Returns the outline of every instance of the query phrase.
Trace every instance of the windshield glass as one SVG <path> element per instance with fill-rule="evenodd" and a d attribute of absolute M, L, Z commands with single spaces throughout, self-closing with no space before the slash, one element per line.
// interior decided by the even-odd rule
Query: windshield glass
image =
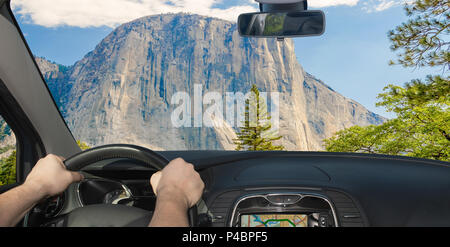
<path fill-rule="evenodd" d="M 448 161 L 450 153 L 449 29 L 448 2 L 437 0 L 418 5 L 421 1 L 395 1 L 373 0 L 337 1 L 309 0 L 309 9 L 325 11 L 327 28 L 322 36 L 287 39 L 240 37 L 236 22 L 239 14 L 259 11 L 258 3 L 253 1 L 204 0 L 80 1 L 73 0 L 53 1 L 12 0 L 12 9 L 57 105 L 76 140 L 85 148 L 114 143 L 135 144 L 155 150 L 266 150 L 355 152 L 403 155 Z M 430 29 L 411 22 L 415 18 Z"/>

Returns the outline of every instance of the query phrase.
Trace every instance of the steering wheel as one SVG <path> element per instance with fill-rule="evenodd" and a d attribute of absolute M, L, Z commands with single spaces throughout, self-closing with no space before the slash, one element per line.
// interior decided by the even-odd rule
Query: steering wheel
<path fill-rule="evenodd" d="M 74 210 L 64 217 L 64 221 L 61 225 L 70 227 L 79 226 L 119 226 L 117 227 L 132 226 L 137 227 L 144 226 L 148 226 L 153 213 L 139 208 L 129 206 L 121 205 L 98 204 L 81 207 Z M 166 158 L 151 150 L 139 146 L 123 144 L 112 144 L 93 148 L 77 154 L 69 158 L 64 162 L 68 170 L 75 171 L 79 171 L 83 168 L 91 164 L 108 159 L 125 158 L 140 161 L 148 167 L 153 169 L 162 170 L 169 162 Z M 195 206 L 189 210 L 189 219 L 191 227 L 195 225 L 197 210 Z"/>

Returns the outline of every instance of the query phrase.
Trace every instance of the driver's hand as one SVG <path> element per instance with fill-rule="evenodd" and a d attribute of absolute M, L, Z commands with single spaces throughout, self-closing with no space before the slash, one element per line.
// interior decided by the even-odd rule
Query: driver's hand
<path fill-rule="evenodd" d="M 38 191 L 44 197 L 49 197 L 57 195 L 61 193 L 72 183 L 83 180 L 82 174 L 66 170 L 66 168 L 63 162 L 65 160 L 62 157 L 50 154 L 43 158 L 38 161 L 26 179 L 24 185 L 32 187 Z"/>
<path fill-rule="evenodd" d="M 162 171 L 156 173 L 151 177 L 150 182 L 155 193 L 159 197 L 163 196 L 167 198 L 182 199 L 188 208 L 194 206 L 200 199 L 204 188 L 204 184 L 199 175 L 194 169 L 193 165 L 185 161 L 181 158 L 177 158 L 169 163 Z"/>

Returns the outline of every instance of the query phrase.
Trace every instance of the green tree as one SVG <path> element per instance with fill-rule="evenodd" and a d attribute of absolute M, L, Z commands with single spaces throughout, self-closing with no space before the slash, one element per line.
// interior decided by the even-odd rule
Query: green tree
<path fill-rule="evenodd" d="M 16 161 L 16 154 L 14 150 L 9 156 L 4 158 L 0 159 L 0 186 L 2 185 L 11 184 L 16 182 L 16 171 L 15 167 Z M 7 137 L 11 135 L 11 129 L 3 119 L 4 118 L 0 117 L 0 144 Z M 0 155 L 5 153 L 15 149 L 15 145 L 2 145 L 0 148 Z"/>
<path fill-rule="evenodd" d="M 13 151 L 11 155 L 8 157 L 0 160 L 0 186 L 3 185 L 12 184 L 16 182 L 16 151 Z"/>
<path fill-rule="evenodd" d="M 81 150 L 83 151 L 92 148 L 86 144 L 86 143 L 79 140 L 77 140 L 77 143 Z"/>
<path fill-rule="evenodd" d="M 415 79 L 403 86 L 389 85 L 384 88 L 384 92 L 379 94 L 377 106 L 385 107 L 388 112 L 396 113 L 396 118 L 390 120 L 379 126 L 368 126 L 364 127 L 356 126 L 337 132 L 334 136 L 324 141 L 326 150 L 334 152 L 357 152 L 391 154 L 450 161 L 450 76 L 430 75 L 425 80 Z M 415 2 L 405 7 L 407 15 L 411 18 L 408 22 L 404 23 L 389 33 L 393 51 L 401 51 L 397 63 L 407 67 L 441 66 L 443 73 L 449 69 L 449 41 L 444 39 L 449 35 L 449 10 L 450 6 L 447 1 L 437 0 L 416 0 Z"/>
<path fill-rule="evenodd" d="M 409 20 L 389 32 L 389 38 L 392 42 L 391 49 L 400 53 L 397 62 L 391 61 L 392 64 L 397 63 L 407 67 L 416 67 L 429 66 L 434 67 L 438 66 L 443 68 L 444 72 L 450 68 L 450 56 L 449 41 L 444 39 L 450 34 L 450 3 L 446 0 L 415 0 L 413 3 L 405 5 L 405 10 Z"/>
<path fill-rule="evenodd" d="M 236 150 L 266 151 L 273 150 L 284 150 L 283 145 L 273 145 L 273 141 L 280 140 L 283 136 L 276 135 L 272 129 L 271 118 L 268 113 L 267 108 L 267 104 L 261 96 L 259 91 L 256 85 L 252 85 L 250 97 L 245 102 L 245 106 L 243 127 L 241 127 L 234 142 L 237 145 Z"/>

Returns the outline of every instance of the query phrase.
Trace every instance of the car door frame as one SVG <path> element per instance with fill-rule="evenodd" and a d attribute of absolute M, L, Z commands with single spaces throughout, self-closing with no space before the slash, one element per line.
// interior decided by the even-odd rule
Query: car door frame
<path fill-rule="evenodd" d="M 17 102 L 8 90 L 3 82 L 0 78 L 0 115 L 6 122 L 16 137 L 16 183 L 8 185 L 0 186 L 0 194 L 10 189 L 15 187 L 23 182 L 37 160 L 45 154 L 45 149 L 36 131 L 27 117 Z"/>

